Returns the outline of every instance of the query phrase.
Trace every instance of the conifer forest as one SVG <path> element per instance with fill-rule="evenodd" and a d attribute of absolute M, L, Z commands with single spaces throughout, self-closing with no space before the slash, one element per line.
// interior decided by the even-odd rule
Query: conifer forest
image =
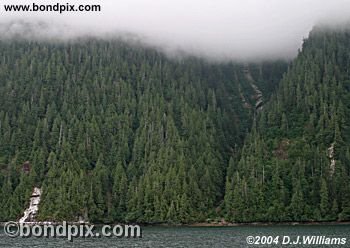
<path fill-rule="evenodd" d="M 305 40 L 297 56 L 292 60 L 271 60 L 251 62 L 218 61 L 192 56 L 169 56 L 158 49 L 115 38 L 82 38 L 66 42 L 29 39 L 0 39 L 0 221 L 18 220 L 26 208 L 34 186 L 43 189 L 37 220 L 62 221 L 78 221 L 82 219 L 95 223 L 157 223 L 180 224 L 223 220 L 236 223 L 269 222 L 350 221 L 350 30 L 346 28 L 328 28 L 316 26 Z"/>

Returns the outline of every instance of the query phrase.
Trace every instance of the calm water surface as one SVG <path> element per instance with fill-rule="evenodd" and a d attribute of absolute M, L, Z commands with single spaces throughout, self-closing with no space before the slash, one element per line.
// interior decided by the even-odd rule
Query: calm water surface
<path fill-rule="evenodd" d="M 320 226 L 269 226 L 259 227 L 255 226 L 233 227 L 143 227 L 143 237 L 138 239 L 118 238 L 93 238 L 85 239 L 77 238 L 70 242 L 62 238 L 10 238 L 5 235 L 1 226 L 0 230 L 0 248 L 11 248 L 13 247 L 18 248 L 27 247 L 44 248 L 87 247 L 100 248 L 107 247 L 148 247 L 152 248 L 165 247 L 192 247 L 197 248 L 248 247 L 344 247 L 350 247 L 350 225 L 324 225 Z M 314 235 L 320 235 L 328 237 L 347 238 L 347 244 L 338 246 L 332 245 L 299 245 L 299 246 L 275 244 L 269 246 L 265 245 L 247 245 L 246 240 L 247 236 L 259 236 L 257 235 L 274 236 L 272 237 L 280 236 L 280 242 L 283 236 L 290 236 L 293 241 L 297 236 Z"/>

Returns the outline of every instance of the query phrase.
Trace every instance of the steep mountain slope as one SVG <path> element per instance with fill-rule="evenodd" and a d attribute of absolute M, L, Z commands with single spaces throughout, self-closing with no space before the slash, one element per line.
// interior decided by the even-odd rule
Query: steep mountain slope
<path fill-rule="evenodd" d="M 277 91 L 269 102 L 257 117 L 251 132 L 245 141 L 240 159 L 231 158 L 227 176 L 225 200 L 226 216 L 228 220 L 240 222 L 261 221 L 299 221 L 322 220 L 350 220 L 350 214 L 350 130 L 349 126 L 350 112 L 350 30 L 344 29 L 318 27 L 312 31 L 309 38 L 304 42 L 302 50 L 285 75 Z"/>
<path fill-rule="evenodd" d="M 251 105 L 255 104 L 254 92 L 244 74 L 244 65 L 231 63 L 219 64 L 207 62 L 198 58 L 170 59 L 156 50 L 128 44 L 118 40 L 105 41 L 96 39 L 80 40 L 70 42 L 22 41 L 9 40 L 0 42 L 0 171 L 0 220 L 19 219 L 27 206 L 29 197 L 34 186 L 42 188 L 39 216 L 41 220 L 77 220 L 81 218 L 95 222 L 129 221 L 148 222 L 183 222 L 200 221 L 212 216 L 218 216 L 215 210 L 224 198 L 226 168 L 230 154 L 238 155 L 245 136 L 252 124 L 254 109 L 246 108 L 239 95 L 243 94 Z M 261 64 L 255 80 L 270 82 L 281 76 L 286 66 L 285 62 Z M 278 73 L 272 75 L 265 71 L 272 66 Z"/>

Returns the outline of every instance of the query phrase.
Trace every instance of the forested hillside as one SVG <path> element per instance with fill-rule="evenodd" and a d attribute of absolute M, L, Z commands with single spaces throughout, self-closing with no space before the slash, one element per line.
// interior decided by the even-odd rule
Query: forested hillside
<path fill-rule="evenodd" d="M 286 63 L 281 61 L 250 65 L 235 63 L 213 63 L 201 59 L 188 57 L 179 59 L 169 58 L 154 49 L 128 44 L 119 40 L 82 39 L 69 42 L 55 42 L 19 40 L 0 41 L 0 221 L 19 219 L 28 202 L 33 186 L 41 187 L 43 193 L 39 211 L 39 220 L 77 220 L 81 218 L 94 222 L 136 221 L 141 222 L 193 222 L 222 216 L 218 206 L 223 206 L 226 172 L 230 156 L 238 158 L 245 137 L 252 125 L 256 101 L 256 91 L 252 88 L 246 73 L 247 69 L 267 100 L 286 68 Z"/>
<path fill-rule="evenodd" d="M 319 27 L 312 31 L 295 60 L 287 67 L 287 63 L 282 61 L 255 63 L 212 62 L 194 57 L 170 58 L 155 49 L 116 39 L 105 40 L 94 38 L 55 42 L 13 39 L 0 40 L 0 221 L 19 219 L 27 205 L 33 187 L 40 187 L 42 191 L 38 220 L 87 220 L 94 222 L 188 223 L 223 218 L 232 222 L 275 221 L 313 221 L 350 220 L 350 30 Z"/>
<path fill-rule="evenodd" d="M 302 50 L 290 67 L 270 101 L 260 113 L 254 121 L 252 131 L 246 138 L 240 159 L 231 158 L 227 174 L 225 201 L 226 218 L 231 221 L 240 222 L 263 221 L 311 221 L 350 220 L 350 90 L 350 31 L 342 29 L 315 28 L 311 33 L 309 38 L 304 42 Z"/>

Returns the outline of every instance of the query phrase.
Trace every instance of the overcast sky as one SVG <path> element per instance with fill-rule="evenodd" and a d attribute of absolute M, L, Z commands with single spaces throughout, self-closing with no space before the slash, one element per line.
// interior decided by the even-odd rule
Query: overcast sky
<path fill-rule="evenodd" d="M 2 0 L 0 4 L 17 3 L 26 4 L 31 2 L 51 4 L 58 2 L 64 4 L 68 2 L 72 4 L 101 4 L 103 11 L 96 13 L 80 13 L 74 12 L 61 14 L 55 13 L 6 13 L 1 8 L 0 17 L 0 22 L 21 18 L 27 21 L 42 19 L 50 22 L 57 23 L 56 27 L 63 24 L 73 26 L 72 30 L 64 32 L 72 35 L 90 33 L 97 34 L 115 32 L 128 32 L 137 34 L 146 42 L 159 46 L 170 51 L 183 50 L 196 54 L 218 58 L 240 59 L 294 57 L 303 40 L 314 25 L 321 21 L 332 23 L 343 21 L 350 15 L 350 0 L 93 0 L 45 0 Z"/>

